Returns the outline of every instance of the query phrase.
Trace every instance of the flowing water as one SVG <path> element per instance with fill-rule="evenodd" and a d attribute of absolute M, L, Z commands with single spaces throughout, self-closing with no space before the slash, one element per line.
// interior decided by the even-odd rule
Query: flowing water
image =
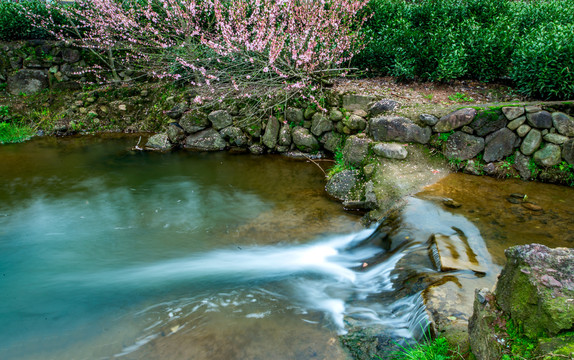
<path fill-rule="evenodd" d="M 507 212 L 505 199 L 478 200 L 476 191 L 462 199 L 463 207 L 453 211 L 441 205 L 442 196 L 456 197 L 461 180 L 451 177 L 409 200 L 405 208 L 376 228 L 362 229 L 358 214 L 344 213 L 340 204 L 325 197 L 323 173 L 313 164 L 281 157 L 177 152 L 169 154 L 130 152 L 138 138 L 82 137 L 61 139 L 47 138 L 0 148 L 0 351 L 2 359 L 327 359 L 349 358 L 337 339 L 354 325 L 382 327 L 390 338 L 416 337 L 426 320 L 422 296 L 428 285 L 444 282 L 445 276 L 434 264 L 429 238 L 435 236 L 460 237 L 480 270 L 454 270 L 445 275 L 476 285 L 492 284 L 500 267 L 502 247 L 516 243 L 525 224 L 518 224 L 514 233 L 496 211 Z M 540 201 L 545 214 L 515 213 L 534 227 L 552 222 L 550 238 L 542 229 L 536 240 L 569 244 L 572 227 L 572 189 L 549 187 L 539 192 L 557 204 Z M 509 192 L 501 184 L 486 184 L 502 194 Z"/>

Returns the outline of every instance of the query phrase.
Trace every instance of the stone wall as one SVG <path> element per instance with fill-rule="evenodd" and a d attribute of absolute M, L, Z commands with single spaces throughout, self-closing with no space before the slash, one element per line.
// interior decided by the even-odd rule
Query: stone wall
<path fill-rule="evenodd" d="M 62 42 L 58 42 L 39 40 L 31 40 L 0 44 L 0 83 L 7 83 L 7 91 L 14 95 L 24 94 L 28 95 L 37 93 L 45 89 L 80 89 L 82 84 L 88 80 L 82 70 L 86 67 L 86 63 L 80 50 L 68 46 Z"/>

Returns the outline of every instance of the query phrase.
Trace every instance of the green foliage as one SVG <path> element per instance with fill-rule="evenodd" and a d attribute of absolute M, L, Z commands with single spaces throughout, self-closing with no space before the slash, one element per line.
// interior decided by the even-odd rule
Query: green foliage
<path fill-rule="evenodd" d="M 454 130 L 452 130 L 452 131 L 444 133 L 441 133 L 439 134 L 437 143 L 440 147 L 441 146 L 448 141 L 449 137 L 453 135 L 454 134 Z"/>
<path fill-rule="evenodd" d="M 451 101 L 462 102 L 470 102 L 474 100 L 466 94 L 458 92 L 456 94 L 448 96 L 448 97 Z"/>
<path fill-rule="evenodd" d="M 36 39 L 49 39 L 50 37 L 47 31 L 38 27 L 34 26 L 34 20 L 26 15 L 27 12 L 45 17 L 51 16 L 55 19 L 57 23 L 64 23 L 66 20 L 64 16 L 58 12 L 54 11 L 49 11 L 46 7 L 46 0 L 23 0 L 18 3 L 10 1 L 0 1 L 0 41 Z"/>
<path fill-rule="evenodd" d="M 449 353 L 449 344 L 445 338 L 437 338 L 432 341 L 427 341 L 413 345 L 401 346 L 402 351 L 395 355 L 394 359 L 399 360 L 445 360 L 452 359 L 452 357 Z"/>
<path fill-rule="evenodd" d="M 548 24 L 539 27 L 523 39 L 521 45 L 513 54 L 512 61 L 514 65 L 511 75 L 516 84 L 519 91 L 529 96 L 535 96 L 549 99 L 570 98 L 574 96 L 574 24 Z"/>
<path fill-rule="evenodd" d="M 4 123 L 0 123 L 0 144 L 13 143 L 17 143 L 25 141 L 31 138 L 34 134 L 34 130 L 28 126 L 21 126 L 9 123 L 2 122 Z"/>
<path fill-rule="evenodd" d="M 11 115 L 10 114 L 10 106 L 8 105 L 1 105 L 0 108 L 0 117 L 7 116 Z"/>
<path fill-rule="evenodd" d="M 510 360 L 529 359 L 533 358 L 535 348 L 537 344 L 537 340 L 533 340 L 528 338 L 524 336 L 523 331 L 520 324 L 515 323 L 511 318 L 506 324 L 506 331 L 509 336 L 509 343 L 511 354 L 507 354 L 503 355 L 502 360 Z"/>
<path fill-rule="evenodd" d="M 574 2 L 567 0 L 514 1 L 510 0 L 424 0 L 414 1 L 392 0 L 372 0 L 366 10 L 372 15 L 363 31 L 368 41 L 364 50 L 354 58 L 354 65 L 359 68 L 367 68 L 376 74 L 397 76 L 401 80 L 415 80 L 447 81 L 459 78 L 470 78 L 486 81 L 512 77 L 522 94 L 547 98 L 571 98 L 574 94 Z"/>
<path fill-rule="evenodd" d="M 565 161 L 563 161 L 563 162 L 559 164 L 554 166 L 554 168 L 564 175 L 565 178 L 568 185 L 574 187 L 574 165 L 570 164 Z"/>

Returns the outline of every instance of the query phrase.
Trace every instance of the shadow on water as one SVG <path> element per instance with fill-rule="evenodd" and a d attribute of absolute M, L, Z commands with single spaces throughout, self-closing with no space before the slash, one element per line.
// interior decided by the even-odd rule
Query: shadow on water
<path fill-rule="evenodd" d="M 145 154 L 126 151 L 136 139 L 47 139 L 0 149 L 0 163 L 6 171 L 0 174 L 0 270 L 1 274 L 0 315 L 3 319 L 0 341 L 7 359 L 89 359 L 112 358 L 139 359 L 277 359 L 348 358 L 337 336 L 371 327 L 391 341 L 420 337 L 428 321 L 423 301 L 434 289 L 455 284 L 450 298 L 463 298 L 477 287 L 491 287 L 500 269 L 500 250 L 490 236 L 501 231 L 480 209 L 475 200 L 461 197 L 462 208 L 454 210 L 443 207 L 441 199 L 462 189 L 460 194 L 506 192 L 501 186 L 486 183 L 490 190 L 470 190 L 469 184 L 440 183 L 411 198 L 402 210 L 388 217 L 375 229 L 361 229 L 357 216 L 343 212 L 340 205 L 324 197 L 324 177 L 313 165 L 281 158 L 187 153 Z M 572 204 L 552 209 L 539 201 L 554 222 L 570 227 Z M 463 305 L 440 298 L 444 306 L 457 307 L 461 318 L 467 315 Z M 511 231 L 506 233 L 504 245 L 520 242 Z"/>

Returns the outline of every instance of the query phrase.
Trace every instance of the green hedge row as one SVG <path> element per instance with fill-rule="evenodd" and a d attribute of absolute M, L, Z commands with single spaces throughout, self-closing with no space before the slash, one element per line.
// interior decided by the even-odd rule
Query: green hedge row
<path fill-rule="evenodd" d="M 47 31 L 34 26 L 33 20 L 26 16 L 26 13 L 38 14 L 42 16 L 46 16 L 53 15 L 56 21 L 65 22 L 65 18 L 58 13 L 51 13 L 46 7 L 45 0 L 23 0 L 18 3 L 7 0 L 0 0 L 0 41 L 24 40 L 35 39 L 49 39 L 50 37 Z"/>
<path fill-rule="evenodd" d="M 491 81 L 507 78 L 512 79 L 519 91 L 529 96 L 545 98 L 574 98 L 574 0 L 535 0 L 527 1 L 505 0 L 371 0 L 367 10 L 372 16 L 364 29 L 367 40 L 366 48 L 354 59 L 354 65 L 363 69 L 367 68 L 376 74 L 391 75 L 403 80 L 417 79 L 435 81 L 448 81 L 453 79 L 468 78 Z"/>

